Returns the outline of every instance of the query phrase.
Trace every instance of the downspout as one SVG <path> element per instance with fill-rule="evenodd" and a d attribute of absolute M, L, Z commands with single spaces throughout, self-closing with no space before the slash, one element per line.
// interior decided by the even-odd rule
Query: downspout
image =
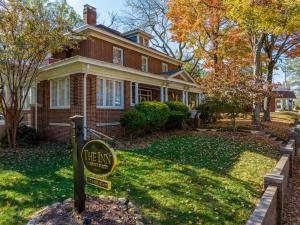
<path fill-rule="evenodd" d="M 38 128 L 38 123 L 37 125 L 38 121 L 38 115 L 37 117 L 38 109 L 38 102 L 37 104 L 38 97 L 38 93 L 37 88 L 38 90 L 37 83 L 37 79 L 35 79 L 35 129 L 37 132 Z"/>
<path fill-rule="evenodd" d="M 86 82 L 87 80 L 87 76 L 89 72 L 90 66 L 90 64 L 87 64 L 87 66 L 86 71 L 84 75 L 83 86 L 83 119 L 84 135 L 84 140 L 87 140 L 87 86 Z"/>

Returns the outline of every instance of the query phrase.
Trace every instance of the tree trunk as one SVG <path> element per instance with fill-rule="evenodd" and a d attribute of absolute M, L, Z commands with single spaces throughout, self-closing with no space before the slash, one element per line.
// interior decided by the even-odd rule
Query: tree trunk
<path fill-rule="evenodd" d="M 272 92 L 272 88 L 271 86 L 273 78 L 273 73 L 276 62 L 271 60 L 268 65 L 267 84 L 268 82 L 268 94 Z M 264 121 L 266 122 L 270 122 L 271 120 L 270 111 L 271 103 L 271 99 L 268 95 L 267 97 L 267 100 L 266 109 L 264 109 Z"/>
<path fill-rule="evenodd" d="M 258 86 L 259 86 L 261 81 L 258 79 L 261 78 L 261 53 L 266 36 L 265 34 L 260 34 L 260 36 L 258 39 L 255 35 L 253 38 L 253 50 L 254 62 L 253 75 L 255 79 L 257 87 Z M 254 102 L 253 115 L 253 123 L 257 125 L 259 125 L 261 121 L 260 118 L 260 106 L 261 102 L 259 98 L 256 98 Z"/>

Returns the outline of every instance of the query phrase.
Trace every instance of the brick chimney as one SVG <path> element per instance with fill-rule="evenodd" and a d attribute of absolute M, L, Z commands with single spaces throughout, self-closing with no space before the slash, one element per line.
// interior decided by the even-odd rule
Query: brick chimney
<path fill-rule="evenodd" d="M 85 6 L 84 4 L 84 9 L 83 13 L 84 23 L 87 24 L 95 26 L 96 24 L 97 15 L 96 8 L 93 7 L 87 4 Z"/>

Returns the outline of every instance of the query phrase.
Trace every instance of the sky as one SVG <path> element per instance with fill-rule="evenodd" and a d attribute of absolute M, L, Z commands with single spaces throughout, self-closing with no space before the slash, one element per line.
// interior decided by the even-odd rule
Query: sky
<path fill-rule="evenodd" d="M 98 17 L 98 21 L 99 23 L 103 21 L 104 20 L 108 22 L 109 22 L 109 17 L 108 13 L 111 12 L 118 12 L 118 14 L 121 14 L 122 10 L 126 9 L 125 8 L 125 0 L 67 0 L 70 5 L 75 9 L 80 16 L 84 15 L 83 14 L 83 7 L 85 4 L 89 4 L 97 9 Z"/>

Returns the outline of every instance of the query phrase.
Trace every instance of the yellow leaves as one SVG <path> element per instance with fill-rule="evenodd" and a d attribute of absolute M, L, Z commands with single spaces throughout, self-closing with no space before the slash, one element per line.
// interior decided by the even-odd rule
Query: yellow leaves
<path fill-rule="evenodd" d="M 225 4 L 228 6 L 228 10 L 227 15 L 239 25 L 247 31 L 260 31 L 268 33 L 278 34 L 299 30 L 300 8 L 300 2 L 287 0 L 281 1 L 273 1 L 269 3 L 261 4 L 248 0 L 225 0 Z"/>

